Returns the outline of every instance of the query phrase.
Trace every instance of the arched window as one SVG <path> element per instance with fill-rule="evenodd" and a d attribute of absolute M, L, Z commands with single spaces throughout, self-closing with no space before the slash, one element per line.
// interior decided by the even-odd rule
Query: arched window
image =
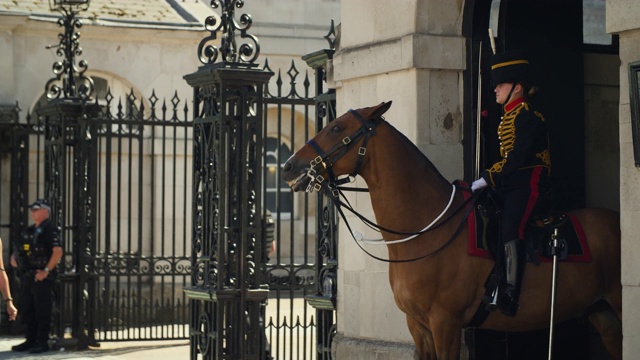
<path fill-rule="evenodd" d="M 290 218 L 292 212 L 294 200 L 292 190 L 281 178 L 282 168 L 287 159 L 292 155 L 291 149 L 284 141 L 278 144 L 278 139 L 274 137 L 267 137 L 265 144 L 266 155 L 265 194 L 265 207 L 273 213 L 279 212 L 281 217 L 285 219 Z"/>

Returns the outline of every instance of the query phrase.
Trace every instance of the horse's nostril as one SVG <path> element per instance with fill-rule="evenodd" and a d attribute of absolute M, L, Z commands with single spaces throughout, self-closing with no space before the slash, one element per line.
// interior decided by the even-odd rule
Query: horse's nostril
<path fill-rule="evenodd" d="M 284 172 L 288 172 L 292 170 L 293 166 L 290 161 L 287 161 L 284 165 L 283 170 Z"/>

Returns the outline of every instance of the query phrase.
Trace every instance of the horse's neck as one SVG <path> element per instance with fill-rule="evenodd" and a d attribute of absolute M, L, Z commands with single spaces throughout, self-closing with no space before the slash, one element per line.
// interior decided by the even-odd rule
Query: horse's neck
<path fill-rule="evenodd" d="M 402 231 L 413 231 L 427 224 L 441 213 L 449 201 L 452 189 L 451 184 L 444 178 L 427 158 L 412 144 L 393 129 L 380 126 L 378 137 L 371 148 L 366 149 L 369 153 L 368 162 L 361 173 L 368 186 L 373 208 L 377 221 L 380 225 Z"/>

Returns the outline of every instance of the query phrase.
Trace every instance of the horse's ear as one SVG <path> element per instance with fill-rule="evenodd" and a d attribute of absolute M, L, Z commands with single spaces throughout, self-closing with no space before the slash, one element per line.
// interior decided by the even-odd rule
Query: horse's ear
<path fill-rule="evenodd" d="M 372 119 L 376 119 L 382 117 L 382 116 L 390 107 L 392 103 L 392 101 L 387 101 L 389 102 L 383 102 L 374 108 L 374 110 L 371 115 L 370 118 Z"/>

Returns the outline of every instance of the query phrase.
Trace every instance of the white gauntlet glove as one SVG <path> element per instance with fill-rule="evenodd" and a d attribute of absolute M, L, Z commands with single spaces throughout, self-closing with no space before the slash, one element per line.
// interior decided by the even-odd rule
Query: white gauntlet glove
<path fill-rule="evenodd" d="M 485 179 L 481 177 L 473 182 L 471 186 L 472 193 L 478 190 L 480 190 L 488 186 L 488 184 Z"/>

